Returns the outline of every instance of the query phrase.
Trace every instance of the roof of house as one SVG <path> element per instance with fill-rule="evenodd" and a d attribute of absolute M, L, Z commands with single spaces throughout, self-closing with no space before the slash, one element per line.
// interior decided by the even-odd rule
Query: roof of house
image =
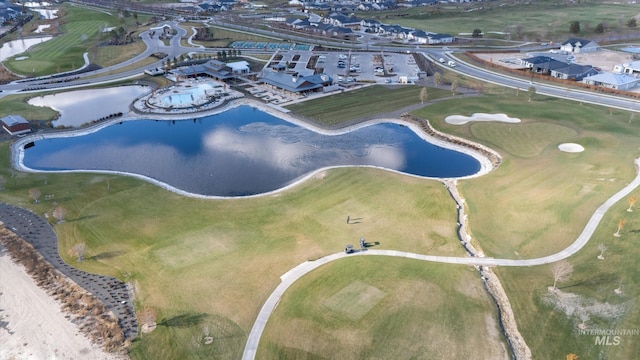
<path fill-rule="evenodd" d="M 624 62 L 623 67 L 628 69 L 639 70 L 640 70 L 640 61 L 631 61 L 633 62 L 625 63 Z"/>
<path fill-rule="evenodd" d="M 566 74 L 570 76 L 578 76 L 587 74 L 590 75 L 594 75 L 598 73 L 591 65 L 586 65 L 574 64 L 572 63 L 567 66 L 559 68 L 554 69 L 553 72 L 559 73 Z"/>
<path fill-rule="evenodd" d="M 20 115 L 8 115 L 8 116 L 1 118 L 0 121 L 9 127 L 20 124 L 29 124 L 29 123 L 25 118 Z"/>
<path fill-rule="evenodd" d="M 570 38 L 561 45 L 565 45 L 569 44 L 574 47 L 578 45 L 581 47 L 583 47 L 588 44 L 596 45 L 597 47 L 597 43 L 587 39 L 575 38 Z"/>
<path fill-rule="evenodd" d="M 586 77 L 582 80 L 591 81 L 614 85 L 625 85 L 637 82 L 639 80 L 634 77 L 627 75 L 623 74 L 607 73 L 596 74 L 596 75 Z"/>
<path fill-rule="evenodd" d="M 454 36 L 448 34 L 440 33 L 435 33 L 437 34 L 430 33 L 428 36 L 432 39 L 438 39 L 453 38 Z"/>
<path fill-rule="evenodd" d="M 569 64 L 561 61 L 559 61 L 547 56 L 537 56 L 530 58 L 522 59 L 522 63 L 529 64 L 537 68 L 543 68 L 549 71 L 558 69 L 563 68 L 569 66 Z"/>

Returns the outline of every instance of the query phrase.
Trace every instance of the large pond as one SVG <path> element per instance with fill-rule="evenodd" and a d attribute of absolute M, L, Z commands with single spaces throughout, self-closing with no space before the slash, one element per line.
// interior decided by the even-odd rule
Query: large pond
<path fill-rule="evenodd" d="M 107 170 L 139 174 L 159 181 L 189 193 L 213 196 L 244 196 L 265 193 L 279 189 L 320 168 L 339 166 L 375 166 L 426 177 L 460 177 L 475 174 L 480 170 L 480 163 L 471 156 L 428 143 L 406 126 L 390 123 L 367 126 L 345 134 L 331 135 L 321 134 L 290 123 L 249 106 L 240 106 L 220 114 L 192 120 L 171 121 L 137 120 L 112 125 L 86 135 L 38 140 L 24 151 L 23 164 L 28 168 L 47 171 L 74 170 Z"/>

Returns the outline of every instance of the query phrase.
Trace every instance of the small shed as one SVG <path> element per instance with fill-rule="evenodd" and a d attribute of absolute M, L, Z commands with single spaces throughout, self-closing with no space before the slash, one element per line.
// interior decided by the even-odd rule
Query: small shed
<path fill-rule="evenodd" d="M 20 115 L 10 115 L 0 119 L 2 126 L 9 134 L 14 135 L 22 134 L 30 132 L 31 130 L 29 122 Z"/>

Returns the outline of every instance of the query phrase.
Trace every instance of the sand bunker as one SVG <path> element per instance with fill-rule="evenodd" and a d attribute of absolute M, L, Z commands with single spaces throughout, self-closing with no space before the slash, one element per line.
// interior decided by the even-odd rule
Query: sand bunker
<path fill-rule="evenodd" d="M 475 113 L 470 116 L 456 115 L 451 115 L 446 117 L 445 120 L 448 124 L 461 125 L 474 121 L 494 121 L 512 123 L 519 123 L 521 120 L 517 118 L 513 118 L 509 117 L 505 114 L 495 114 L 479 113 Z"/>
<path fill-rule="evenodd" d="M 585 150 L 584 147 L 578 144 L 574 143 L 563 143 L 559 145 L 558 144 L 558 149 L 565 152 L 574 153 L 582 152 Z"/>

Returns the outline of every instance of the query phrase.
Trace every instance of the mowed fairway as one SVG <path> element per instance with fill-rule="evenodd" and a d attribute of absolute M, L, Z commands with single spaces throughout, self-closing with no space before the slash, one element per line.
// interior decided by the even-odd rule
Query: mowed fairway
<path fill-rule="evenodd" d="M 405 359 L 413 358 L 432 359 L 508 359 L 507 349 L 499 329 L 494 305 L 489 298 L 476 271 L 471 267 L 442 265 L 409 260 L 381 257 L 359 257 L 335 261 L 314 271 L 293 285 L 281 300 L 266 327 L 256 358 L 261 359 Z"/>
<path fill-rule="evenodd" d="M 640 156 L 639 142 L 640 124 L 630 113 L 617 111 L 612 114 L 605 108 L 540 97 L 529 103 L 523 95 L 517 96 L 506 90 L 504 95 L 468 99 L 455 103 L 455 113 L 468 116 L 475 112 L 506 114 L 524 120 L 518 124 L 492 123 L 473 123 L 459 126 L 447 124 L 443 119 L 452 113 L 453 101 L 440 102 L 418 112 L 438 128 L 491 146 L 502 154 L 504 162 L 497 170 L 487 176 L 460 182 L 459 187 L 467 202 L 471 232 L 488 256 L 511 258 L 530 258 L 551 254 L 564 248 L 574 241 L 596 208 L 635 176 L 634 159 Z M 640 313 L 638 309 L 640 274 L 635 265 L 640 254 L 636 241 L 640 223 L 639 212 L 626 212 L 629 203 L 625 200 L 609 211 L 587 246 L 568 260 L 575 268 L 569 280 L 559 284 L 560 296 L 555 296 L 546 289 L 554 283 L 550 266 L 519 268 L 500 268 L 496 270 L 510 299 L 520 331 L 531 348 L 534 359 L 562 358 L 573 352 L 581 358 L 631 359 L 640 356 L 640 345 L 635 336 L 623 336 L 618 346 L 597 345 L 595 336 L 579 334 L 579 326 L 584 320 L 586 329 L 640 329 Z M 575 142 L 586 147 L 583 153 L 563 153 L 556 146 L 563 142 Z M 612 237 L 621 218 L 627 221 L 619 238 Z M 603 260 L 598 260 L 599 244 L 607 246 Z M 613 291 L 620 287 L 624 290 L 621 295 Z M 631 195 L 640 196 L 640 190 Z"/>
<path fill-rule="evenodd" d="M 64 6 L 66 14 L 61 20 L 61 34 L 48 41 L 34 47 L 20 56 L 28 56 L 27 59 L 16 61 L 6 61 L 5 65 L 12 71 L 22 74 L 35 76 L 73 70 L 81 67 L 84 63 L 83 54 L 100 41 L 100 29 L 106 26 L 115 26 L 118 20 L 116 16 L 112 16 L 98 11 L 71 6 Z"/>

